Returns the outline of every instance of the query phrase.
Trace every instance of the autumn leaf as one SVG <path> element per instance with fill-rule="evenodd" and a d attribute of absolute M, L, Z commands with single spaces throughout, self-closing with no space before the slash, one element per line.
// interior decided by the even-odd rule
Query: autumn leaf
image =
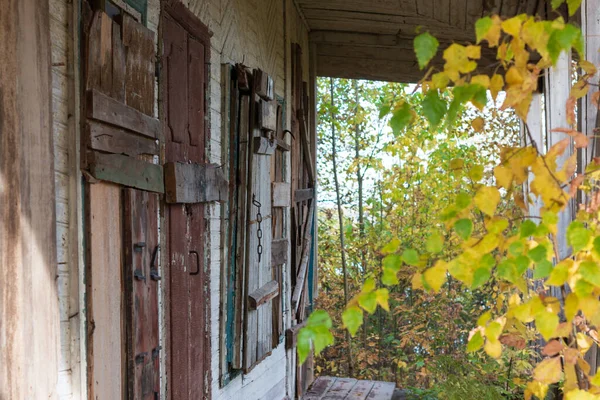
<path fill-rule="evenodd" d="M 562 370 L 561 361 L 559 357 L 553 357 L 555 358 L 544 359 L 541 363 L 537 365 L 533 372 L 535 380 L 542 383 L 547 384 L 555 383 L 561 380 L 563 375 Z"/>
<path fill-rule="evenodd" d="M 348 308 L 343 312 L 342 316 L 342 320 L 345 328 L 347 328 L 351 335 L 354 336 L 363 322 L 363 312 L 358 306 L 353 306 Z"/>
<path fill-rule="evenodd" d="M 479 132 L 483 130 L 485 123 L 484 119 L 480 117 L 476 117 L 471 123 L 471 125 L 475 132 Z"/>
<path fill-rule="evenodd" d="M 526 342 L 524 338 L 520 335 L 515 333 L 509 333 L 511 334 L 506 334 L 502 335 L 499 339 L 502 344 L 515 348 L 520 350 L 525 348 L 526 346 Z"/>
<path fill-rule="evenodd" d="M 442 261 L 438 261 L 434 267 L 427 269 L 424 273 L 424 279 L 428 286 L 429 285 L 434 292 L 438 292 L 445 282 L 446 278 L 447 264 Z"/>
<path fill-rule="evenodd" d="M 571 96 L 567 99 L 566 106 L 566 115 L 567 123 L 572 126 L 575 122 L 576 115 L 575 117 L 576 98 L 572 96 Z"/>
<path fill-rule="evenodd" d="M 427 32 L 419 35 L 415 37 L 414 42 L 414 48 L 418 63 L 421 70 L 426 67 L 429 62 L 435 55 L 439 46 L 438 40 L 433 36 Z"/>
<path fill-rule="evenodd" d="M 542 354 L 548 356 L 554 356 L 561 352 L 564 347 L 564 346 L 560 341 L 555 339 L 548 342 L 544 347 L 542 351 Z"/>
<path fill-rule="evenodd" d="M 494 47 L 498 46 L 499 41 L 501 33 L 501 19 L 497 15 L 493 15 L 495 16 L 481 18 L 477 20 L 475 26 L 476 34 L 476 38 L 477 44 L 483 40 L 487 40 L 490 47 Z"/>
<path fill-rule="evenodd" d="M 500 194 L 497 188 L 493 187 L 483 186 L 477 192 L 474 199 L 475 204 L 481 211 L 489 216 L 493 216 L 497 206 L 500 201 Z"/>

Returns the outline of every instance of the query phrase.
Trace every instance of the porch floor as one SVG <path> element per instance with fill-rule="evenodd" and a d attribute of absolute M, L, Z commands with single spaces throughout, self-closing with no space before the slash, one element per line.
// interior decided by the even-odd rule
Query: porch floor
<path fill-rule="evenodd" d="M 395 384 L 390 382 L 363 380 L 359 380 L 352 378 L 339 378 L 335 377 L 321 376 L 316 379 L 308 391 L 302 398 L 302 400 L 392 400 L 395 392 Z"/>

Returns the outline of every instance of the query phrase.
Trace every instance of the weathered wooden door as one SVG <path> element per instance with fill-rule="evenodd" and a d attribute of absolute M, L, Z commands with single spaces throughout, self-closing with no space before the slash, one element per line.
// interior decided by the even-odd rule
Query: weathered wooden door
<path fill-rule="evenodd" d="M 175 203 L 166 205 L 166 261 L 169 277 L 168 303 L 169 357 L 169 391 L 171 399 L 199 399 L 209 397 L 210 372 L 209 302 L 208 271 L 205 254 L 205 206 L 201 203 Z M 205 119 L 205 96 L 207 84 L 207 67 L 210 51 L 208 30 L 183 7 L 176 5 L 165 8 L 162 19 L 163 48 L 161 82 L 162 88 L 163 125 L 166 163 L 206 164 L 205 145 L 207 126 Z"/>

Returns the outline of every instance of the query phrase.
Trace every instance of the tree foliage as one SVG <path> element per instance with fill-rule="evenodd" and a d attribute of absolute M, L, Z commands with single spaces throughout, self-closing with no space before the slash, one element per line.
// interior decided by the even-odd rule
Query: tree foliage
<path fill-rule="evenodd" d="M 599 340 L 596 328 L 600 322 L 600 228 L 599 223 L 600 191 L 597 184 L 600 160 L 595 159 L 577 175 L 577 154 L 564 156 L 567 148 L 587 148 L 594 132 L 577 132 L 575 105 L 595 86 L 596 66 L 584 60 L 582 30 L 560 17 L 548 22 L 525 14 L 506 19 L 496 16 L 484 17 L 475 24 L 477 44 L 465 45 L 454 43 L 443 50 L 444 69 L 429 68 L 413 96 L 406 96 L 405 87 L 391 89 L 379 102 L 382 118 L 387 118 L 396 138 L 381 148 L 399 161 L 386 171 L 374 195 L 380 199 L 372 202 L 372 214 L 381 218 L 370 221 L 374 228 L 359 251 L 368 251 L 370 265 L 380 264 L 369 273 L 363 268 L 355 284 L 361 288 L 345 308 L 340 319 L 354 336 L 371 317 L 388 314 L 394 318 L 410 316 L 410 320 L 395 324 L 398 330 L 405 331 L 411 346 L 392 340 L 396 366 L 404 367 L 406 357 L 418 366 L 418 355 L 443 352 L 444 346 L 462 346 L 467 351 L 462 360 L 466 363 L 482 354 L 511 366 L 528 344 L 544 342 L 541 361 L 527 358 L 534 363 L 524 387 L 524 398 L 545 398 L 550 386 L 560 386 L 567 399 L 600 399 L 600 374 L 592 375 L 584 355 Z M 557 62 L 561 52 L 578 54 L 576 76 L 565 108 L 568 125 L 557 130 L 569 136 L 543 152 L 528 131 L 527 116 L 540 76 Z M 526 145 L 497 140 L 492 125 L 500 113 L 512 111 L 524 122 Z M 450 332 L 448 321 L 438 319 L 431 305 L 442 301 L 453 302 L 457 319 L 464 313 L 479 316 L 467 332 Z M 436 54 L 438 45 L 427 32 L 414 39 L 419 64 L 425 68 Z M 573 198 L 581 203 L 575 219 L 565 228 L 559 228 L 559 220 Z M 481 53 L 489 48 L 496 52 L 498 62 L 489 75 L 480 63 Z M 528 205 L 537 200 L 542 204 L 541 216 L 528 216 Z M 569 256 L 561 258 L 557 245 L 564 242 L 571 248 Z M 489 94 L 499 105 L 485 113 Z M 464 117 L 473 107 L 483 113 L 469 120 Z M 481 165 L 486 150 L 496 166 Z M 470 132 L 489 132 L 480 144 Z M 567 1 L 570 15 L 579 7 L 579 1 Z M 365 160 L 358 159 L 353 167 L 360 168 Z M 321 220 L 322 230 L 332 226 Z M 527 181 L 529 190 L 523 194 L 522 187 Z M 520 215 L 514 206 L 520 206 L 525 214 Z M 555 8 L 563 1 L 552 1 Z M 451 136 L 455 141 L 440 141 Z M 406 303 L 407 296 L 417 301 Z M 462 311 L 465 304 L 474 308 Z M 477 308 L 477 296 L 483 297 Z M 590 96 L 597 103 L 598 95 Z"/>

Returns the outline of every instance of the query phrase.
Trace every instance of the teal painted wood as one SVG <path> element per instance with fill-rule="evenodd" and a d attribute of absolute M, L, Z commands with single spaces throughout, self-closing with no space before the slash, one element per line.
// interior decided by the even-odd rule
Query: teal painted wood
<path fill-rule="evenodd" d="M 144 25 L 147 25 L 147 7 L 148 1 L 146 0 L 126 0 L 126 3 L 140 13 L 142 17 L 142 21 Z"/>

